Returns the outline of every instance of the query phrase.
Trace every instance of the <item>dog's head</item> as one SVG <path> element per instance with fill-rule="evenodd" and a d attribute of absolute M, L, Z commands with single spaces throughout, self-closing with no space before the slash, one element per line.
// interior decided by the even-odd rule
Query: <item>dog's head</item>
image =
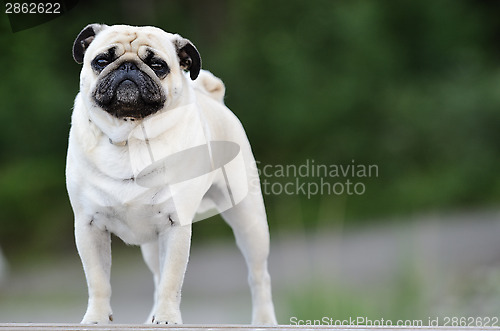
<path fill-rule="evenodd" d="M 195 46 L 188 40 L 176 34 L 172 34 L 155 27 L 135 27 L 124 25 L 118 25 L 110 26 L 98 24 L 91 24 L 84 28 L 75 40 L 73 47 L 73 57 L 77 63 L 83 64 L 80 80 L 80 90 L 93 105 L 117 118 L 127 118 L 136 119 L 143 118 L 171 105 L 181 96 L 186 78 L 183 72 L 188 71 L 192 80 L 196 79 L 201 69 L 201 58 Z"/>

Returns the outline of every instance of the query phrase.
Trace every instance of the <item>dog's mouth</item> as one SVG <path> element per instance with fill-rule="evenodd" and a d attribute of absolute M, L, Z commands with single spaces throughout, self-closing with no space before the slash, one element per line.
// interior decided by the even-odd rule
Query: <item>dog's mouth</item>
<path fill-rule="evenodd" d="M 93 97 L 97 104 L 104 110 L 114 116 L 120 118 L 143 118 L 155 113 L 163 107 L 166 98 L 160 86 L 148 75 L 134 66 L 135 70 L 116 70 L 103 77 L 98 83 L 93 93 Z"/>

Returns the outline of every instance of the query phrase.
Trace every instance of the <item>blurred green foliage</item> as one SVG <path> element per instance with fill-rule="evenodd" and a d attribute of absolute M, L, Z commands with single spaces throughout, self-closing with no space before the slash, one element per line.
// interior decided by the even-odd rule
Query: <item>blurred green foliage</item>
<path fill-rule="evenodd" d="M 404 1 L 365 0 L 345 1 L 314 0 L 186 1 L 123 0 L 119 1 L 83 1 L 66 15 L 43 25 L 13 34 L 5 14 L 0 19 L 1 70 L 0 109 L 3 122 L 0 138 L 0 244 L 18 250 L 25 248 L 53 251 L 72 247 L 72 214 L 65 191 L 64 166 L 72 102 L 78 90 L 79 66 L 72 61 L 71 48 L 75 36 L 87 23 L 154 25 L 190 38 L 201 52 L 204 67 L 223 79 L 227 87 L 226 103 L 243 122 L 258 160 L 263 164 L 302 164 L 308 159 L 324 164 L 377 164 L 380 177 L 365 180 L 367 192 L 361 196 L 318 196 L 308 199 L 302 196 L 300 201 L 312 224 L 325 204 L 338 204 L 345 220 L 370 219 L 429 210 L 496 206 L 500 197 L 500 178 L 495 171 L 500 161 L 500 24 L 498 20 L 500 4 L 495 1 L 438 0 Z M 290 222 L 279 210 L 290 203 L 287 195 L 265 196 L 269 209 L 271 228 L 288 227 Z"/>

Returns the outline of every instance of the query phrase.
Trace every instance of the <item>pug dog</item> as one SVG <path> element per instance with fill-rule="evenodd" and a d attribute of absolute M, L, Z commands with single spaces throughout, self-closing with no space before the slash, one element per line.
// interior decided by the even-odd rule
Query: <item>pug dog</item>
<path fill-rule="evenodd" d="M 189 257 L 192 225 L 198 214 L 215 207 L 233 230 L 237 244 L 244 256 L 248 269 L 252 300 L 252 324 L 276 324 L 267 263 L 270 242 L 267 220 L 255 161 L 245 132 L 239 120 L 223 103 L 225 88 L 222 81 L 207 71 L 201 70 L 201 58 L 196 48 L 189 40 L 154 27 L 137 27 L 121 25 L 90 24 L 80 32 L 73 45 L 73 60 L 83 65 L 80 76 L 80 90 L 75 100 L 70 129 L 66 173 L 67 190 L 74 213 L 76 246 L 82 262 L 88 285 L 88 307 L 81 323 L 108 323 L 112 321 L 110 273 L 111 263 L 111 234 L 118 236 L 127 244 L 140 245 L 145 262 L 153 274 L 155 289 L 154 305 L 147 322 L 158 324 L 182 324 L 180 308 L 181 289 Z"/>

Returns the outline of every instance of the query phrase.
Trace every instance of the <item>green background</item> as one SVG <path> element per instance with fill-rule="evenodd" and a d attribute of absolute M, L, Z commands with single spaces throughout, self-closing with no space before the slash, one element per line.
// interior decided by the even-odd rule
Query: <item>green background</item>
<path fill-rule="evenodd" d="M 72 215 L 64 187 L 65 154 L 73 99 L 77 92 L 80 66 L 72 61 L 71 44 L 80 30 L 90 22 L 154 25 L 190 38 L 201 53 L 204 67 L 223 79 L 227 88 L 226 103 L 243 122 L 260 165 L 304 164 L 308 159 L 324 165 L 377 164 L 379 177 L 365 180 L 366 193 L 361 196 L 317 195 L 311 198 L 298 194 L 303 210 L 309 215 L 306 227 L 316 225 L 315 212 L 324 204 L 336 204 L 348 224 L 430 211 L 496 207 L 500 196 L 500 177 L 496 174 L 500 156 L 500 24 L 498 18 L 500 3 L 493 1 L 426 0 L 422 1 L 147 1 L 138 6 L 134 1 L 83 1 L 65 15 L 45 24 L 12 34 L 6 15 L 1 15 L 0 56 L 0 110 L 3 124 L 0 133 L 0 241 L 6 250 L 40 249 L 49 251 L 72 247 Z M 266 197 L 272 229 L 290 226 L 272 206 L 287 204 L 290 197 L 285 194 L 271 194 Z M 279 178 L 266 178 L 271 182 L 283 180 Z M 309 183 L 320 178 L 305 178 Z"/>
<path fill-rule="evenodd" d="M 439 307 L 448 312 L 498 311 L 500 280 L 498 256 L 479 261 L 486 264 L 463 275 L 446 274 L 447 265 L 431 258 L 441 253 L 445 262 L 448 258 L 447 246 L 439 241 L 449 233 L 439 222 L 423 225 L 424 232 L 416 223 L 417 215 L 445 214 L 444 223 L 474 223 L 476 212 L 499 210 L 500 178 L 497 174 L 500 154 L 500 1 L 433 0 L 379 0 L 323 1 L 319 0 L 181 1 L 124 0 L 120 1 L 83 1 L 58 19 L 12 34 L 7 15 L 0 15 L 0 245 L 14 268 L 21 262 L 68 255 L 77 264 L 73 235 L 73 216 L 66 193 L 64 169 L 73 100 L 78 91 L 80 66 L 72 60 L 71 48 L 74 38 L 87 23 L 153 25 L 189 38 L 200 51 L 204 67 L 223 79 L 226 85 L 226 103 L 243 122 L 260 167 L 300 165 L 313 161 L 319 165 L 378 165 L 378 176 L 370 178 L 322 178 L 315 176 L 262 176 L 269 184 L 285 184 L 299 180 L 304 183 L 362 182 L 366 188 L 364 195 L 332 194 L 265 194 L 273 243 L 287 242 L 289 234 L 300 236 L 294 247 L 316 246 L 316 239 L 332 234 L 331 242 L 349 241 L 353 232 L 361 231 L 365 250 L 350 252 L 355 259 L 378 253 L 370 243 L 378 231 L 364 230 L 393 225 L 389 232 L 405 251 L 396 253 L 397 271 L 387 284 L 367 284 L 365 288 L 343 288 L 332 274 L 321 275 L 321 265 L 312 268 L 310 280 L 277 297 L 279 318 L 282 323 L 293 313 L 304 319 L 319 319 L 323 316 L 390 318 L 434 318 Z M 220 236 L 229 238 L 230 229 L 213 218 L 194 225 L 194 246 Z M 13 294 L 2 302 L 7 308 L 14 299 L 22 307 L 30 300 Z M 457 236 L 467 248 L 479 245 L 466 232 Z M 307 268 L 308 250 L 304 248 L 301 262 L 299 269 Z M 425 238 L 437 238 L 438 245 L 427 248 Z M 429 248 L 425 259 L 416 252 Z M 446 287 L 452 299 L 438 291 Z M 83 294 L 76 297 L 84 304 Z M 499 219 L 494 212 L 488 218 Z"/>

